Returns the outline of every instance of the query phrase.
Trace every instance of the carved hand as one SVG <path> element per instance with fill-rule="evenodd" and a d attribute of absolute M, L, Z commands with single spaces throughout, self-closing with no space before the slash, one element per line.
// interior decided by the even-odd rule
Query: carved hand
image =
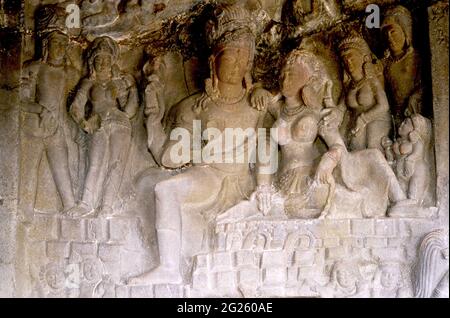
<path fill-rule="evenodd" d="M 144 112 L 150 122 L 157 122 L 161 121 L 164 115 L 164 111 L 161 108 L 157 96 L 156 92 L 162 89 L 162 85 L 158 82 L 150 82 L 147 86 L 145 90 L 145 108 Z"/>
<path fill-rule="evenodd" d="M 332 183 L 334 178 L 332 174 L 335 167 L 336 167 L 337 163 L 336 161 L 326 154 L 322 157 L 322 158 L 316 172 L 315 179 L 316 182 L 323 184 L 330 184 Z"/>
<path fill-rule="evenodd" d="M 252 195 L 250 200 L 252 201 L 256 199 L 258 204 L 258 210 L 264 214 L 265 215 L 267 215 L 270 210 L 272 203 L 272 199 L 273 197 L 276 193 L 274 188 L 270 185 L 260 185 Z"/>
<path fill-rule="evenodd" d="M 357 135 L 361 133 L 364 129 L 367 123 L 364 118 L 362 113 L 357 119 L 355 128 L 354 129 L 353 128 L 351 132 L 353 135 Z"/>
<path fill-rule="evenodd" d="M 342 123 L 343 117 L 343 113 L 340 109 L 336 107 L 337 108 L 326 108 L 321 111 L 321 119 L 319 123 L 319 129 L 324 130 L 332 128 L 336 129 L 339 128 L 340 124 Z"/>
<path fill-rule="evenodd" d="M 263 88 L 255 88 L 252 93 L 250 100 L 251 104 L 252 107 L 260 111 L 262 111 L 266 110 L 270 103 L 273 97 L 271 93 Z"/>
<path fill-rule="evenodd" d="M 393 141 L 388 137 L 386 136 L 381 139 L 381 144 L 384 149 L 388 149 L 392 147 L 393 143 Z"/>

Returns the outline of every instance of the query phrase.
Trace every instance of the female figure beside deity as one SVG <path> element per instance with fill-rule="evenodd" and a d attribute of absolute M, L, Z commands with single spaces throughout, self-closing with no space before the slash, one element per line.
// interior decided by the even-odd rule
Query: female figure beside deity
<path fill-rule="evenodd" d="M 90 76 L 82 80 L 80 87 L 70 108 L 70 113 L 74 119 L 86 133 L 90 135 L 89 156 L 89 164 L 81 201 L 71 216 L 80 217 L 97 212 L 107 215 L 113 214 L 113 207 L 121 184 L 131 140 L 131 126 L 130 119 L 136 115 L 138 108 L 138 94 L 134 79 L 132 75 L 120 73 L 117 64 L 118 46 L 110 37 L 100 37 L 95 40 L 88 57 Z M 88 112 L 87 107 L 88 103 L 92 105 L 92 111 Z"/>
<path fill-rule="evenodd" d="M 332 97 L 332 82 L 320 58 L 305 49 L 297 49 L 289 54 L 282 72 L 281 87 L 282 99 L 279 103 L 280 114 L 273 126 L 278 129 L 278 143 L 281 149 L 281 168 L 277 177 L 267 178 L 265 184 L 258 186 L 256 198 L 261 202 L 270 202 L 274 194 L 273 183 L 285 199 L 284 206 L 288 216 L 296 218 L 335 217 L 344 217 L 347 210 L 352 212 L 353 217 L 384 217 L 390 203 L 395 205 L 403 201 L 406 197 L 386 159 L 378 149 L 368 149 L 349 153 L 339 133 L 340 122 L 329 118 L 342 118 L 338 115 L 333 116 L 329 113 L 340 111 Z M 319 136 L 327 146 L 326 152 L 321 152 L 316 142 Z M 262 212 L 268 213 L 269 207 L 265 204 Z"/>
<path fill-rule="evenodd" d="M 350 130 L 349 143 L 350 150 L 359 150 L 371 148 L 383 150 L 381 143 L 382 138 L 390 134 L 392 123 L 388 100 L 384 89 L 384 85 L 382 67 L 380 63 L 374 62 L 376 58 L 374 56 L 365 40 L 361 37 L 357 36 L 353 36 L 346 39 L 341 43 L 339 48 L 345 71 L 349 77 L 349 81 L 346 87 L 347 94 L 346 99 L 347 107 L 351 110 L 352 120 L 355 124 Z"/>

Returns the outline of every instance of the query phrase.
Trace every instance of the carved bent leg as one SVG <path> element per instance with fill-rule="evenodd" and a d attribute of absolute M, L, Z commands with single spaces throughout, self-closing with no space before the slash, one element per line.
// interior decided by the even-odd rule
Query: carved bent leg
<path fill-rule="evenodd" d="M 76 203 L 72 185 L 70 172 L 69 168 L 68 151 L 67 145 L 62 135 L 58 134 L 48 139 L 46 143 L 46 151 L 50 169 L 58 192 L 61 198 L 63 205 L 63 211 L 68 212 L 75 207 Z"/>
<path fill-rule="evenodd" d="M 109 144 L 108 169 L 104 186 L 103 185 L 104 190 L 101 209 L 100 213 L 103 215 L 112 215 L 113 213 L 112 208 L 120 188 L 124 172 L 127 157 L 129 153 L 129 149 L 131 140 L 131 133 L 130 128 L 121 125 L 117 125 L 112 128 Z"/>
<path fill-rule="evenodd" d="M 106 174 L 101 172 L 105 169 L 104 164 L 104 160 L 107 149 L 107 137 L 106 133 L 103 129 L 96 132 L 92 137 L 89 149 L 89 167 L 85 181 L 83 193 L 81 201 L 75 210 L 71 211 L 70 215 L 73 217 L 82 217 L 93 213 L 99 196 L 100 191 L 98 190 L 99 184 L 103 184 L 103 176 Z"/>
<path fill-rule="evenodd" d="M 194 200 L 199 203 L 207 205 L 214 201 L 220 189 L 220 182 L 211 172 L 210 168 L 201 168 L 193 167 L 187 171 L 157 184 L 155 188 L 156 210 L 156 224 L 160 262 L 156 268 L 139 276 L 130 279 L 128 283 L 132 285 L 163 284 L 178 284 L 182 282 L 180 270 L 180 262 L 182 255 L 191 257 L 192 249 L 186 253 L 185 249 L 182 245 L 189 243 L 196 244 L 198 239 L 191 237 L 189 233 L 182 230 L 186 225 L 183 220 L 190 219 L 195 219 L 199 215 L 190 215 L 185 206 Z M 197 234 L 205 231 L 205 228 L 199 228 L 199 222 L 194 230 Z M 185 237 L 185 232 L 190 237 Z"/>
<path fill-rule="evenodd" d="M 363 194 L 365 198 L 365 212 L 366 217 L 384 217 L 386 209 L 390 202 L 396 205 L 406 200 L 406 194 L 402 189 L 392 169 L 389 165 L 383 154 L 377 149 L 369 149 L 350 153 L 343 156 L 341 162 L 341 176 L 346 187 L 355 192 Z"/>
<path fill-rule="evenodd" d="M 373 150 L 372 151 L 376 169 L 375 170 L 380 176 L 384 177 L 388 182 L 388 192 L 389 200 L 395 203 L 403 201 L 407 199 L 406 195 L 402 189 L 399 182 L 396 177 L 394 172 L 381 152 Z"/>

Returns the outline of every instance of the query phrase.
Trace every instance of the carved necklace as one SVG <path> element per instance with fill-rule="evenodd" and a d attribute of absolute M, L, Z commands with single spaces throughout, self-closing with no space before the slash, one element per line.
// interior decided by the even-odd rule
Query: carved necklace
<path fill-rule="evenodd" d="M 414 52 L 413 48 L 412 47 L 408 47 L 406 51 L 401 53 L 401 55 L 397 57 L 392 54 L 390 55 L 392 63 L 397 63 L 403 60 L 407 57 L 412 53 Z"/>
<path fill-rule="evenodd" d="M 213 102 L 219 105 L 235 105 L 239 103 L 243 100 L 246 95 L 247 91 L 244 87 L 242 90 L 238 96 L 234 97 L 227 97 L 222 95 L 219 90 L 213 87 L 212 82 L 209 78 L 206 82 L 205 89 L 206 92 Z"/>
<path fill-rule="evenodd" d="M 304 105 L 299 104 L 301 105 L 293 106 L 295 107 L 284 105 L 284 108 L 283 106 L 282 111 L 281 116 L 282 116 L 284 120 L 289 121 L 293 119 L 292 117 L 293 117 L 301 113 L 306 109 L 306 105 L 302 104 Z"/>

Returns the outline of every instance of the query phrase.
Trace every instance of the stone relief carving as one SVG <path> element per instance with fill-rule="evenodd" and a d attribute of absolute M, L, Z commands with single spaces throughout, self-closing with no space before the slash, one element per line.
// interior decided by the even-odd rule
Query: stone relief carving
<path fill-rule="evenodd" d="M 402 5 L 384 9 L 379 43 L 356 27 L 353 15 L 344 15 L 339 1 L 207 1 L 184 8 L 182 14 L 167 1 L 81 1 L 83 26 L 79 34 L 67 31 L 61 23 L 62 13 L 51 5 L 36 16 L 37 34 L 42 41 L 42 57 L 23 66 L 21 79 L 22 159 L 20 178 L 19 209 L 25 216 L 24 246 L 41 256 L 26 261 L 38 277 L 34 277 L 31 295 L 45 297 L 301 296 L 314 297 L 448 297 L 448 262 L 435 268 L 433 264 L 448 257 L 448 246 L 443 243 L 440 231 L 426 237 L 418 252 L 419 260 L 411 279 L 409 271 L 417 253 L 413 244 L 436 224 L 433 127 L 422 80 L 424 67 L 419 60 L 419 50 L 413 46 L 413 14 Z M 45 157 L 62 206 L 59 214 L 44 213 L 35 207 L 42 162 Z M 243 131 L 265 128 L 265 135 L 253 145 L 253 134 L 227 144 L 227 128 Z M 189 157 L 173 156 L 183 149 L 174 137 L 181 131 L 189 132 Z M 243 148 L 244 158 L 256 158 L 255 162 L 223 162 L 228 154 L 237 155 Z M 256 151 L 260 146 L 279 167 L 274 172 Z M 201 84 L 193 82 L 208 69 L 209 73 Z M 212 161 L 194 160 L 208 151 Z M 80 51 L 70 50 L 75 44 Z"/>
<path fill-rule="evenodd" d="M 76 209 L 69 214 L 73 216 L 86 216 L 100 207 L 100 213 L 110 216 L 113 212 L 114 201 L 119 190 L 131 141 L 131 128 L 130 119 L 136 115 L 138 104 L 138 94 L 134 79 L 131 75 L 121 74 L 116 65 L 118 45 L 111 38 L 102 37 L 95 40 L 88 56 L 89 77 L 82 80 L 80 87 L 70 108 L 70 112 L 73 118 L 91 138 L 89 146 L 89 164 L 84 186 L 83 194 L 80 203 Z M 86 105 L 89 101 L 93 107 L 90 116 L 86 113 Z"/>
<path fill-rule="evenodd" d="M 387 150 L 393 152 L 395 160 L 394 167 L 397 176 L 403 189 L 407 195 L 409 200 L 409 204 L 413 206 L 427 206 L 426 200 L 430 198 L 430 176 L 432 164 L 432 152 L 430 146 L 432 134 L 432 126 L 430 121 L 419 114 L 414 114 L 403 121 L 398 130 L 398 134 L 399 138 L 393 143 L 392 150 Z M 403 214 L 398 214 L 394 211 L 391 211 L 391 216 Z M 428 213 L 419 209 L 418 213 L 424 213 Z M 388 145 L 392 142 L 387 141 Z M 392 153 L 388 156 L 392 157 Z"/>
<path fill-rule="evenodd" d="M 385 70 L 386 83 L 390 98 L 391 111 L 395 119 L 396 127 L 399 127 L 400 123 L 405 115 L 419 113 L 423 113 L 422 106 L 422 88 L 420 72 L 420 61 L 419 56 L 414 48 L 413 43 L 412 18 L 410 13 L 405 7 L 397 6 L 386 12 L 381 29 L 385 37 L 388 48 L 383 59 Z"/>
<path fill-rule="evenodd" d="M 294 0 L 285 2 L 285 15 L 288 22 L 294 26 L 294 31 L 293 36 L 298 36 L 310 31 L 332 23 L 339 19 L 341 15 L 341 10 L 339 1 L 331 0 Z"/>
<path fill-rule="evenodd" d="M 21 206 L 26 216 L 32 216 L 38 185 L 38 168 L 45 152 L 54 181 L 63 206 L 62 211 L 66 213 L 75 207 L 76 201 L 69 163 L 69 142 L 74 140 L 77 132 L 73 130 L 66 108 L 66 100 L 71 90 L 75 87 L 80 71 L 71 65 L 66 55 L 68 36 L 58 31 L 53 31 L 45 35 L 43 42 L 43 55 L 40 60 L 34 61 L 25 67 L 22 73 L 21 90 L 22 97 L 21 108 L 24 115 L 24 133 L 28 138 L 30 151 L 36 151 L 30 160 L 23 161 L 23 168 L 32 175 L 22 177 L 21 190 Z M 32 143 L 39 142 L 38 148 L 31 150 Z M 72 157 L 71 160 L 78 161 L 77 158 Z M 72 171 L 73 177 L 76 172 Z"/>
<path fill-rule="evenodd" d="M 414 278 L 414 296 L 417 298 L 448 298 L 449 288 L 448 254 L 448 231 L 446 232 L 442 230 L 436 230 L 426 235 L 421 243 L 419 249 L 419 259 L 416 268 L 416 272 Z"/>
<path fill-rule="evenodd" d="M 349 217 L 348 214 L 339 216 L 338 207 L 346 206 L 354 213 L 353 217 L 371 217 L 384 216 L 390 199 L 393 204 L 392 208 L 399 209 L 406 204 L 406 197 L 395 176 L 381 152 L 376 149 L 348 152 L 338 129 L 342 119 L 342 110 L 333 102 L 331 76 L 327 74 L 324 66 L 317 57 L 305 50 L 292 51 L 288 57 L 282 72 L 282 94 L 285 101 L 271 112 L 278 118 L 274 125 L 278 130 L 278 143 L 281 149 L 281 165 L 279 173 L 278 188 L 285 199 L 285 210 L 290 217 L 311 218 L 319 217 Z M 267 215 L 272 197 L 277 195 L 271 187 L 270 181 L 258 186 L 257 193 L 260 209 Z M 329 150 L 322 154 L 314 142 L 319 135 L 325 142 Z M 363 185 L 369 176 L 379 178 L 377 183 Z M 365 166 L 364 172 L 355 168 L 356 161 Z M 338 178 L 337 183 L 333 173 L 336 167 Z"/>
<path fill-rule="evenodd" d="M 353 110 L 353 121 L 354 125 L 350 131 L 350 150 L 358 150 L 370 148 L 383 150 L 381 143 L 382 138 L 389 136 L 392 125 L 388 102 L 383 85 L 384 81 L 380 62 L 374 62 L 375 57 L 365 40 L 361 37 L 357 35 L 346 39 L 340 45 L 340 52 L 345 69 L 350 78 L 347 88 L 347 106 Z"/>
<path fill-rule="evenodd" d="M 244 164 L 219 164 L 198 166 L 194 165 L 176 176 L 157 184 L 155 188 L 157 221 L 156 222 L 160 263 L 157 268 L 131 280 L 131 284 L 154 283 L 180 283 L 182 278 L 180 274 L 180 260 L 182 256 L 190 257 L 203 250 L 208 243 L 208 231 L 209 223 L 214 221 L 217 214 L 232 206 L 250 194 L 252 183 L 249 166 Z M 249 93 L 252 84 L 249 74 L 253 59 L 254 41 L 253 31 L 248 24 L 250 18 L 247 10 L 239 5 L 224 5 L 220 7 L 221 13 L 213 25 L 208 23 L 212 53 L 210 60 L 211 77 L 205 81 L 205 92 L 194 95 L 184 100 L 176 106 L 178 111 L 177 127 L 181 127 L 193 132 L 193 120 L 200 119 L 205 128 L 210 127 L 222 130 L 227 127 L 256 128 L 261 116 L 260 112 L 251 107 Z M 172 149 L 177 144 L 170 140 L 162 151 L 160 161 L 164 167 L 176 168 L 189 162 L 176 163 L 171 158 Z M 171 202 L 164 198 L 169 192 L 176 198 Z M 213 143 L 220 139 L 212 137 L 208 142 Z M 194 226 L 196 231 L 188 230 Z M 232 118 L 232 122 L 226 121 Z"/>

